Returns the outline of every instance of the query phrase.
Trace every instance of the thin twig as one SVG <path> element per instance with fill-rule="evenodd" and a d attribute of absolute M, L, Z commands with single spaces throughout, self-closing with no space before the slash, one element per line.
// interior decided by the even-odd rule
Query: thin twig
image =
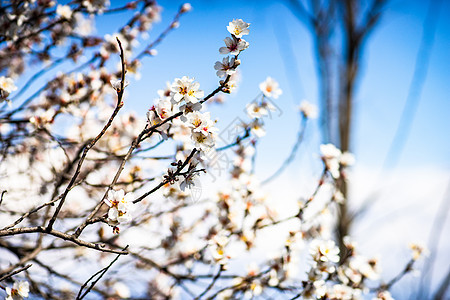
<path fill-rule="evenodd" d="M 262 180 L 262 184 L 268 183 L 277 177 L 282 174 L 282 173 L 286 168 L 294 159 L 299 147 L 303 140 L 305 132 L 307 122 L 307 118 L 303 113 L 302 116 L 301 125 L 298 132 L 297 139 L 292 149 L 290 154 L 279 168 L 270 176 L 263 181 Z"/>
<path fill-rule="evenodd" d="M 122 96 L 123 98 L 125 76 L 126 68 L 125 63 L 124 52 L 120 41 L 117 37 L 117 41 L 120 49 L 120 54 L 122 65 L 121 87 L 119 91 L 117 91 L 118 99 L 116 107 L 113 112 L 107 123 L 99 134 L 84 148 L 83 153 L 78 163 L 76 171 L 63 194 L 60 202 L 48 224 L 47 231 L 51 231 L 53 226 L 69 192 L 71 187 L 72 187 L 80 173 L 82 165 L 86 157 L 88 152 L 106 132 L 112 123 L 115 117 L 123 105 Z"/>
<path fill-rule="evenodd" d="M 370 290 L 373 291 L 381 291 L 388 290 L 396 283 L 401 279 L 403 278 L 403 276 L 413 270 L 413 266 L 415 262 L 415 260 L 414 259 L 410 259 L 410 260 L 402 271 L 396 276 L 387 283 L 385 284 L 381 284 L 378 288 L 372 289 Z"/>
<path fill-rule="evenodd" d="M 0 197 L 0 206 L 2 204 L 3 200 L 4 194 L 7 193 L 7 190 L 3 190 Z"/>
<path fill-rule="evenodd" d="M 2 281 L 19 273 L 25 270 L 26 270 L 32 266 L 32 264 L 29 264 L 25 266 L 8 274 L 5 275 L 0 278 L 0 281 Z"/>
<path fill-rule="evenodd" d="M 164 180 L 154 188 L 148 192 L 147 192 L 138 198 L 132 201 L 134 202 L 131 203 L 135 204 L 141 201 L 149 195 L 153 193 L 160 188 L 166 184 L 171 180 L 169 179 L 165 179 L 167 180 Z M 182 169 L 186 167 L 189 162 L 195 154 L 198 151 L 196 150 L 198 149 L 194 148 L 181 166 L 177 167 L 177 169 L 175 173 L 174 172 L 173 177 L 175 177 L 181 174 Z"/>
<path fill-rule="evenodd" d="M 210 291 L 220 277 L 221 274 L 224 269 L 224 266 L 222 265 L 221 264 L 217 273 L 214 277 L 212 281 L 202 293 L 195 298 L 195 300 L 198 300 L 205 295 L 206 295 L 207 292 Z"/>
<path fill-rule="evenodd" d="M 78 294 L 76 299 L 79 300 L 83 299 L 92 289 L 95 285 L 106 273 L 109 269 L 118 259 L 122 254 L 118 254 L 114 260 L 106 267 L 97 272 L 90 277 L 81 287 Z M 99 273 L 100 275 L 96 280 L 92 282 L 89 288 L 81 295 L 82 291 L 93 278 L 98 275 Z M 128 244 L 122 251 L 126 251 L 129 246 Z"/>
<path fill-rule="evenodd" d="M 232 147 L 240 144 L 241 142 L 249 137 L 250 137 L 250 132 L 251 132 L 250 128 L 246 128 L 245 132 L 242 136 L 238 136 L 236 139 L 236 141 L 230 144 L 220 147 L 216 149 L 216 152 L 219 152 L 228 149 Z"/>
<path fill-rule="evenodd" d="M 175 24 L 178 23 L 179 20 L 182 14 L 186 12 L 180 6 L 180 8 L 177 13 L 174 17 L 172 21 L 166 29 L 151 43 L 144 48 L 144 50 L 139 53 L 133 60 L 134 61 L 141 59 L 144 55 L 149 53 L 149 51 L 162 42 L 163 39 L 167 36 L 169 32 L 176 28 Z"/>

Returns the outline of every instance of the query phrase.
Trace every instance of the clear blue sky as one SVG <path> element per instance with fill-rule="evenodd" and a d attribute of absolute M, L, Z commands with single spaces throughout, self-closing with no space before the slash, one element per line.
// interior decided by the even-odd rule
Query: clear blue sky
<path fill-rule="evenodd" d="M 214 62 L 224 57 L 217 52 L 227 34 L 226 25 L 234 18 L 241 18 L 251 23 L 251 34 L 245 38 L 251 45 L 241 56 L 242 83 L 237 94 L 230 97 L 224 106 L 211 108 L 213 116 L 219 119 L 219 127 L 223 128 L 236 116 L 244 118 L 244 105 L 251 101 L 258 91 L 258 84 L 268 76 L 276 77 L 284 93 L 277 101 L 284 114 L 267 122 L 268 134 L 260 143 L 258 163 L 264 162 L 264 169 L 275 169 L 288 154 L 297 132 L 298 116 L 294 108 L 302 98 L 317 103 L 317 80 L 311 36 L 303 23 L 298 21 L 285 5 L 276 1 L 191 1 L 194 10 L 182 17 L 180 27 L 169 35 L 157 49 L 159 53 L 155 58 L 145 58 L 141 81 L 133 82 L 128 90 L 130 102 L 126 107 L 143 113 L 153 102 L 157 89 L 162 88 L 167 80 L 186 75 L 196 78 L 207 93 L 216 87 L 218 79 L 213 68 Z M 403 106 L 406 100 L 422 35 L 423 25 L 428 5 L 425 1 L 391 1 L 380 24 L 370 38 L 365 51 L 356 103 L 353 148 L 360 164 L 377 168 L 382 164 L 398 123 Z M 428 72 L 415 120 L 399 166 L 422 165 L 442 166 L 446 169 L 450 168 L 448 131 L 450 127 L 450 102 L 448 98 L 450 94 L 450 21 L 446 16 L 450 15 L 450 4 L 444 0 L 439 19 Z M 161 21 L 150 34 L 150 41 L 168 25 L 182 1 L 158 1 L 164 9 Z M 310 127 L 309 137 L 310 141 L 305 147 L 310 152 L 317 151 L 318 137 L 316 128 Z M 115 32 L 115 19 L 97 23 L 99 33 Z M 289 71 L 282 57 L 287 51 L 294 51 L 294 61 L 289 57 Z M 280 157 L 273 157 L 274 150 Z"/>

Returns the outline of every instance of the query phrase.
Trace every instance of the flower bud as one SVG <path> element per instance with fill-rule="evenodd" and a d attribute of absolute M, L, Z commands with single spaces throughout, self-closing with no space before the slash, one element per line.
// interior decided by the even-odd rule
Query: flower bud
<path fill-rule="evenodd" d="M 188 12 L 192 10 L 192 7 L 190 3 L 184 3 L 181 8 L 180 12 L 183 13 L 184 13 Z"/>
<path fill-rule="evenodd" d="M 158 53 L 159 52 L 155 49 L 151 49 L 147 51 L 148 54 L 152 56 L 156 56 Z"/>

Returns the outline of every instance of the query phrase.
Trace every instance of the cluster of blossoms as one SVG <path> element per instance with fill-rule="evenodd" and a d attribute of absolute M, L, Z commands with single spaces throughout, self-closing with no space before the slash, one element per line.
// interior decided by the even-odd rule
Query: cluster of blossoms
<path fill-rule="evenodd" d="M 7 287 L 5 288 L 7 296 L 5 300 L 20 300 L 24 298 L 28 298 L 29 294 L 29 283 L 25 281 L 21 281 L 19 282 L 14 282 L 13 287 Z"/>
<path fill-rule="evenodd" d="M 258 96 L 255 101 L 251 102 L 246 106 L 246 110 L 249 117 L 254 120 L 248 125 L 252 133 L 258 137 L 261 137 L 265 135 L 265 131 L 263 127 L 264 124 L 262 119 L 265 117 L 270 115 L 270 111 L 275 111 L 276 107 L 271 103 L 272 99 L 276 99 L 282 94 L 282 90 L 280 89 L 277 81 L 268 76 L 264 82 L 260 83 L 259 87 L 261 91 L 261 97 Z"/>
<path fill-rule="evenodd" d="M 172 127 L 179 127 L 173 131 L 178 132 L 182 131 L 186 132 L 185 128 L 190 129 L 190 137 L 195 147 L 203 151 L 207 151 L 213 147 L 215 143 L 217 129 L 208 112 L 201 112 L 204 93 L 200 88 L 200 84 L 193 79 L 187 76 L 180 78 L 176 78 L 172 83 L 167 85 L 167 89 L 158 91 L 160 97 L 152 108 L 147 112 L 147 118 L 150 125 L 158 127 L 158 132 L 162 135 L 164 139 L 168 139 L 168 130 Z M 226 77 L 226 79 L 220 81 L 223 92 L 230 92 L 237 85 L 230 77 L 235 74 L 240 62 L 237 58 L 240 52 L 248 48 L 249 43 L 242 39 L 242 36 L 249 34 L 249 24 L 240 19 L 236 19 L 229 23 L 228 30 L 232 35 L 224 40 L 226 46 L 219 49 L 220 54 L 230 54 L 234 57 L 227 56 L 222 62 L 216 62 L 214 67 L 217 71 L 218 77 Z M 179 118 L 172 117 L 179 112 L 182 113 Z M 167 119 L 173 121 L 169 123 Z"/>
<path fill-rule="evenodd" d="M 168 169 L 168 173 L 164 177 L 168 183 L 168 187 L 175 182 L 180 180 L 176 177 L 181 175 L 184 179 L 179 182 L 179 190 L 171 188 L 168 189 L 166 196 L 172 198 L 174 195 L 179 200 L 183 200 L 186 196 L 185 192 L 186 188 L 190 189 L 198 183 L 197 180 L 200 172 L 204 172 L 204 168 L 199 170 L 197 168 L 203 161 L 202 157 L 204 153 L 200 151 L 195 152 L 194 155 L 189 158 L 186 153 L 180 150 L 176 155 L 177 162 L 172 163 L 172 167 Z M 187 161 L 190 160 L 186 171 L 180 172 L 183 168 L 183 161 Z M 199 148 L 200 150 L 203 148 Z"/>
<path fill-rule="evenodd" d="M 334 241 L 328 240 L 313 240 L 310 245 L 310 253 L 312 260 L 311 268 L 308 274 L 308 281 L 301 295 L 306 299 L 354 299 L 362 299 L 365 292 L 365 281 L 370 280 L 375 280 L 379 278 L 380 270 L 376 259 L 367 259 L 357 254 L 355 243 L 346 238 L 345 240 L 346 252 L 345 258 L 341 259 L 339 254 L 339 248 L 335 245 Z M 343 261 L 339 264 L 339 260 Z"/>
<path fill-rule="evenodd" d="M 230 257 L 229 255 L 225 254 L 225 249 L 227 245 L 230 242 L 226 235 L 217 234 L 211 241 L 210 244 L 210 251 L 211 255 L 215 262 L 221 264 L 222 268 L 226 268 L 226 265 Z"/>
<path fill-rule="evenodd" d="M 159 97 L 147 113 L 147 119 L 151 130 L 156 130 L 166 141 L 169 137 L 184 143 L 181 149 L 187 150 L 192 149 L 199 151 L 190 160 L 187 172 L 181 172 L 183 162 L 187 157 L 183 151 L 178 151 L 176 156 L 178 160 L 163 178 L 169 185 L 178 180 L 177 176 L 185 176 L 180 185 L 181 192 L 193 186 L 198 175 L 197 165 L 204 160 L 203 154 L 214 152 L 213 148 L 215 144 L 218 130 L 215 126 L 216 121 L 212 120 L 209 112 L 202 112 L 205 93 L 200 88 L 200 84 L 188 76 L 175 79 L 172 83 L 168 82 L 166 88 L 158 91 Z M 219 49 L 220 54 L 231 54 L 235 56 L 225 58 L 222 63 L 216 62 L 215 68 L 219 77 L 227 77 L 223 80 L 220 80 L 221 92 L 230 93 L 236 86 L 236 82 L 232 79 L 240 62 L 237 58 L 240 52 L 248 48 L 249 43 L 240 38 L 249 32 L 248 28 L 249 24 L 239 19 L 229 23 L 228 29 L 232 36 L 225 39 L 226 46 Z M 120 86 L 120 82 L 114 82 L 116 91 Z M 168 195 L 174 194 L 173 190 L 169 188 Z"/>
<path fill-rule="evenodd" d="M 335 265 L 339 260 L 339 251 L 333 240 L 313 240 L 310 245 L 310 250 L 309 252 L 312 258 L 312 265 L 310 270 L 308 273 L 308 281 L 302 292 L 302 296 L 306 299 L 318 299 L 322 297 L 326 294 L 327 289 L 325 280 L 326 278 L 325 274 L 329 274 L 335 272 Z"/>
<path fill-rule="evenodd" d="M 342 153 L 337 147 L 332 144 L 325 144 L 320 146 L 321 158 L 324 163 L 327 170 L 332 176 L 333 178 L 338 179 L 341 175 L 343 169 L 351 166 L 355 163 L 355 159 L 353 154 L 346 152 Z"/>
<path fill-rule="evenodd" d="M 207 112 L 203 113 L 200 111 L 202 107 L 201 100 L 205 93 L 199 89 L 200 85 L 191 78 L 185 76 L 181 78 L 176 78 L 166 91 L 160 91 L 160 97 L 148 112 L 147 117 L 150 126 L 157 126 L 159 132 L 166 140 L 168 137 L 168 131 L 175 123 L 171 122 L 167 119 L 173 120 L 175 114 L 182 112 L 178 120 L 190 129 L 190 137 L 195 147 L 203 151 L 207 150 L 215 145 L 215 135 L 217 130 L 214 126 L 216 122 L 210 119 L 210 113 Z"/>
<path fill-rule="evenodd" d="M 418 260 L 420 257 L 429 255 L 429 251 L 425 246 L 420 243 L 411 243 L 410 242 L 409 247 L 412 251 L 412 256 L 413 260 Z"/>
<path fill-rule="evenodd" d="M 227 29 L 232 36 L 224 38 L 225 46 L 220 48 L 219 51 L 222 54 L 228 54 L 233 55 L 225 57 L 222 61 L 217 61 L 214 66 L 217 76 L 221 78 L 225 77 L 225 80 L 221 80 L 220 82 L 222 86 L 222 91 L 229 93 L 235 89 L 237 85 L 235 78 L 236 73 L 236 69 L 241 63 L 238 57 L 242 51 L 248 48 L 249 43 L 242 38 L 243 35 L 249 35 L 249 28 L 250 24 L 245 22 L 241 19 L 235 19 L 227 25 Z"/>
<path fill-rule="evenodd" d="M 119 224 L 126 224 L 130 222 L 132 218 L 130 212 L 130 204 L 133 199 L 133 195 L 130 193 L 125 194 L 124 190 L 117 190 L 119 191 L 109 190 L 107 197 L 104 201 L 109 208 L 108 213 L 108 224 L 116 229 Z"/>

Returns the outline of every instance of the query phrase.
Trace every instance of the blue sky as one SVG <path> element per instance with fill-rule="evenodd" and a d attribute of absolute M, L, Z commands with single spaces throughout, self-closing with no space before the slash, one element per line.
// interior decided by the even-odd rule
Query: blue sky
<path fill-rule="evenodd" d="M 126 108 L 142 112 L 146 110 L 157 96 L 156 90 L 164 87 L 165 82 L 184 75 L 195 77 L 207 93 L 217 86 L 218 79 L 213 68 L 214 62 L 224 57 L 217 52 L 227 34 L 226 25 L 234 18 L 241 18 L 251 23 L 251 34 L 245 38 L 251 45 L 241 56 L 242 81 L 238 93 L 229 97 L 226 105 L 211 107 L 212 115 L 219 119 L 218 127 L 224 128 L 236 115 L 245 119 L 244 109 L 246 104 L 251 101 L 258 92 L 258 84 L 268 76 L 276 78 L 285 93 L 276 101 L 283 112 L 283 116 L 267 121 L 267 135 L 260 143 L 258 164 L 264 163 L 263 169 L 275 169 L 288 154 L 295 138 L 298 127 L 298 115 L 295 108 L 303 98 L 317 104 L 317 78 L 311 37 L 308 30 L 289 10 L 284 4 L 276 1 L 192 1 L 193 10 L 182 17 L 180 27 L 171 33 L 157 49 L 159 54 L 155 57 L 145 59 L 141 79 L 133 83 L 128 90 L 130 99 Z M 408 92 L 422 35 L 423 25 L 428 5 L 425 1 L 390 1 L 380 24 L 367 43 L 355 105 L 355 119 L 352 146 L 359 163 L 368 167 L 379 168 L 383 162 L 397 126 Z M 450 154 L 449 140 L 446 133 L 450 127 L 450 102 L 448 98 L 450 91 L 450 56 L 448 50 L 450 46 L 450 20 L 444 17 L 450 13 L 450 4 L 444 1 L 438 23 L 427 76 L 415 119 L 399 167 L 435 165 L 448 169 L 450 165 L 448 158 Z M 163 8 L 162 19 L 150 33 L 150 40 L 154 39 L 168 24 L 182 2 L 176 1 L 158 1 Z M 319 142 L 317 128 L 315 124 L 310 127 L 309 140 L 302 152 L 306 159 L 312 158 L 309 152 L 317 152 Z M 98 22 L 98 33 L 113 33 L 115 18 L 110 21 Z M 283 60 L 282 56 L 290 52 L 294 54 Z"/>

